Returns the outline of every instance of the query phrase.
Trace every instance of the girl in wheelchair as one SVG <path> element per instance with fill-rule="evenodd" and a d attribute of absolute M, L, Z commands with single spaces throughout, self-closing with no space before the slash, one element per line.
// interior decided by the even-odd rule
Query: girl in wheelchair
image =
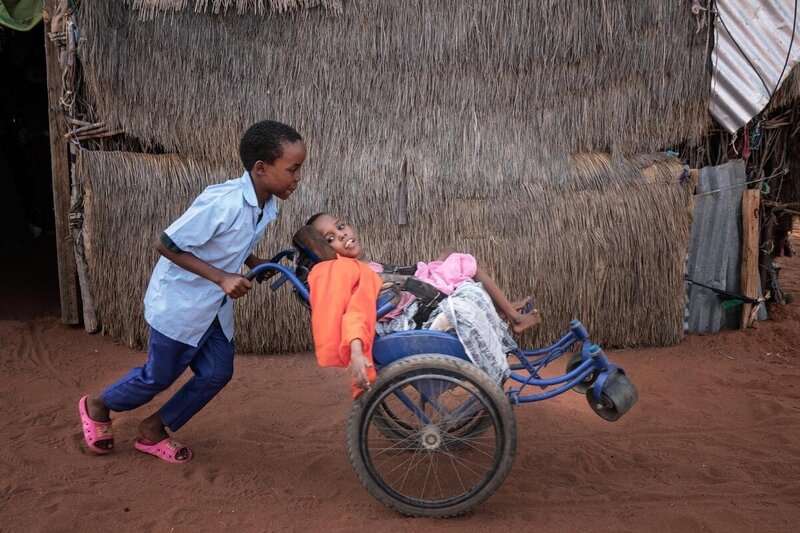
<path fill-rule="evenodd" d="M 337 261 L 325 261 L 314 267 L 308 277 L 311 295 L 312 329 L 318 361 L 323 366 L 347 366 L 353 375 L 356 395 L 375 378 L 371 355 L 371 342 L 376 333 L 380 335 L 407 329 L 428 329 L 449 330 L 457 334 L 473 362 L 499 381 L 505 379 L 509 373 L 506 354 L 517 346 L 507 329 L 517 334 L 540 324 L 539 312 L 532 308 L 529 298 L 512 303 L 488 274 L 479 267 L 474 257 L 467 254 L 444 252 L 436 261 L 419 264 L 411 271 L 366 261 L 356 230 L 345 222 L 328 213 L 317 213 L 306 222 L 320 234 L 337 255 Z M 375 303 L 381 290 L 397 286 L 403 289 L 395 299 L 395 308 L 378 320 Z M 498 314 L 502 314 L 508 325 L 503 322 Z"/>

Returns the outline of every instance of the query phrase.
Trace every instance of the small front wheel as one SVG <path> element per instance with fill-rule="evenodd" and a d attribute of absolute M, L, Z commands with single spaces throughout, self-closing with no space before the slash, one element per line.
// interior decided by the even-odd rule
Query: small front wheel
<path fill-rule="evenodd" d="M 597 379 L 600 371 L 596 368 L 580 382 L 575 385 L 572 389 L 574 391 L 581 394 L 585 394 L 592 386 Z M 567 362 L 565 374 L 567 374 L 575 369 L 583 363 L 582 352 L 580 350 L 571 354 L 571 355 Z"/>
<path fill-rule="evenodd" d="M 398 360 L 382 370 L 377 381 L 353 403 L 348 422 L 348 446 L 351 462 L 360 480 L 371 494 L 389 507 L 409 516 L 446 517 L 462 514 L 482 502 L 498 489 L 512 466 L 516 447 L 516 426 L 510 402 L 503 390 L 487 374 L 470 363 L 454 357 L 442 355 L 416 355 Z"/>
<path fill-rule="evenodd" d="M 608 421 L 616 421 L 623 415 L 629 411 L 638 399 L 638 393 L 636 388 L 632 381 L 624 374 L 618 371 L 613 373 L 608 377 L 603 385 L 600 398 L 596 398 L 594 392 L 593 387 L 586 391 L 586 397 L 589 404 L 595 413 L 602 418 Z"/>

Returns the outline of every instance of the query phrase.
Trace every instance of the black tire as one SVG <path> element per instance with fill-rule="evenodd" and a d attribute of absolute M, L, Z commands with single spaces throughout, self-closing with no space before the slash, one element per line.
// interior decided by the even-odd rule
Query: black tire
<path fill-rule="evenodd" d="M 586 398 L 592 410 L 602 418 L 608 421 L 616 421 L 631 409 L 638 399 L 638 393 L 636 388 L 632 381 L 624 374 L 620 372 L 614 372 L 607 379 L 603 385 L 603 389 L 599 400 L 595 398 L 593 389 L 589 389 L 586 393 Z"/>
<path fill-rule="evenodd" d="M 591 387 L 597 379 L 600 373 L 598 369 L 595 369 L 580 382 L 573 387 L 572 390 L 581 394 L 585 394 Z M 565 373 L 569 373 L 583 363 L 582 354 L 580 350 L 571 354 L 568 360 Z"/>
<path fill-rule="evenodd" d="M 348 421 L 347 440 L 350 459 L 357 476 L 370 493 L 387 506 L 409 516 L 450 517 L 464 513 L 491 496 L 503 482 L 513 463 L 516 447 L 516 426 L 510 401 L 498 384 L 473 364 L 451 356 L 430 354 L 412 356 L 396 361 L 382 370 L 376 382 L 353 403 Z M 401 398 L 409 402 L 417 411 L 416 416 Z"/>

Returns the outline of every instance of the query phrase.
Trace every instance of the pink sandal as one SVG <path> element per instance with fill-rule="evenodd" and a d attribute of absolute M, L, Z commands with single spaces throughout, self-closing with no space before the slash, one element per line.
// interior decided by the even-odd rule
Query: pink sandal
<path fill-rule="evenodd" d="M 185 463 L 191 460 L 193 456 L 191 450 L 171 437 L 168 437 L 158 443 L 154 443 L 148 439 L 142 438 L 137 439 L 134 445 L 137 450 L 152 455 L 170 463 L 178 464 L 179 463 Z M 183 459 L 177 459 L 178 452 L 184 449 L 187 451 L 187 457 Z"/>
<path fill-rule="evenodd" d="M 102 455 L 110 453 L 113 449 L 113 434 L 111 422 L 99 422 L 94 420 L 89 417 L 86 405 L 88 395 L 81 398 L 78 405 L 81 420 L 84 439 L 87 445 L 94 453 Z M 96 443 L 102 441 L 111 441 L 111 447 L 106 449 L 97 446 Z"/>

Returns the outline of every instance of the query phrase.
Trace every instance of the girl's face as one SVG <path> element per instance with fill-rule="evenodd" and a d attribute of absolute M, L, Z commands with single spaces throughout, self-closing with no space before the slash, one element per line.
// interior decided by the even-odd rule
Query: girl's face
<path fill-rule="evenodd" d="M 345 222 L 338 219 L 331 215 L 323 214 L 318 217 L 313 221 L 312 225 L 316 230 L 322 234 L 323 238 L 327 241 L 337 254 L 346 257 L 358 259 L 363 256 L 363 251 L 358 240 L 357 232 Z"/>

